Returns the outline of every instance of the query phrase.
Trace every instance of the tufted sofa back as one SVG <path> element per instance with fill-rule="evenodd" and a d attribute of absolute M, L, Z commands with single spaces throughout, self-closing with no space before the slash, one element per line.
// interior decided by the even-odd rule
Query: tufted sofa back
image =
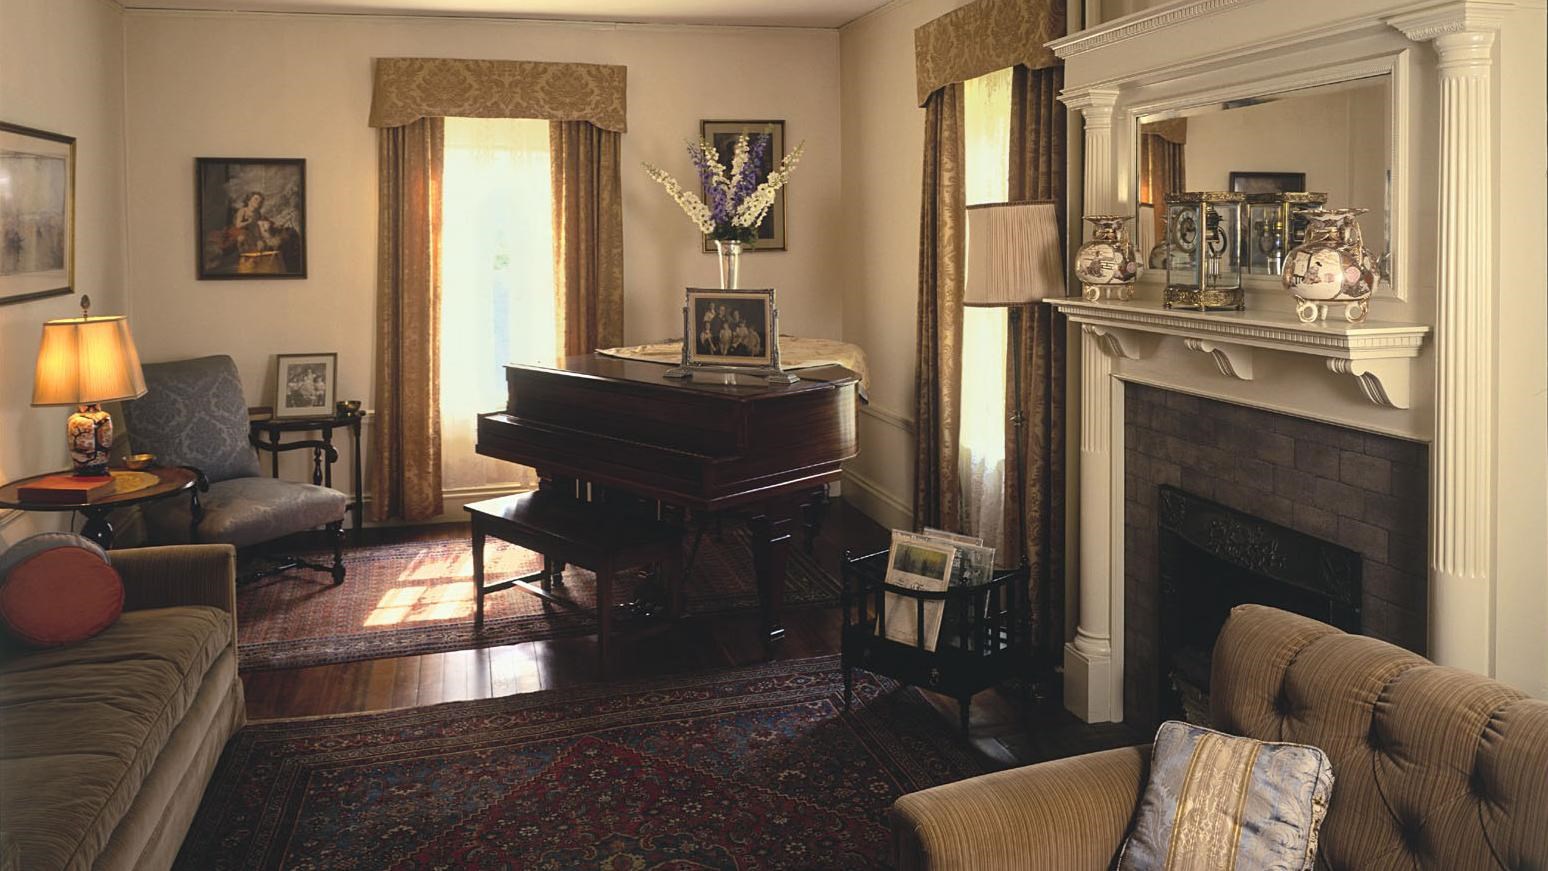
<path fill-rule="evenodd" d="M 1211 686 L 1212 715 L 1217 729 L 1262 739 L 1320 746 L 1331 759 L 1335 780 L 1331 804 L 1320 838 L 1318 867 L 1327 871 L 1510 869 L 1548 870 L 1548 701 L 1529 699 L 1516 690 L 1473 673 L 1437 666 L 1420 656 L 1373 638 L 1348 634 L 1317 621 L 1267 607 L 1245 604 L 1234 609 L 1215 645 Z"/>

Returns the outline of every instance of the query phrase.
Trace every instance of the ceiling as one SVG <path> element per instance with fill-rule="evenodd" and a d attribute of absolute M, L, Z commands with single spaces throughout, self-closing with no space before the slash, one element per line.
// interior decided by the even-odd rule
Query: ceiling
<path fill-rule="evenodd" d="M 407 15 L 480 16 L 492 17 L 670 24 L 697 24 L 837 28 L 893 1 L 889 0 L 685 0 L 119 0 L 124 7 L 134 9 L 198 9 L 202 10 Z"/>

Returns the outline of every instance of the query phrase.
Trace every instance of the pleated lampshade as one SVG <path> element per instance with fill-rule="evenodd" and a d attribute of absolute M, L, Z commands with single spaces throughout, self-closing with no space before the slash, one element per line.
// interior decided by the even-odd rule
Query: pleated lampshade
<path fill-rule="evenodd" d="M 1008 306 L 1030 304 L 1046 298 L 1066 296 L 1065 279 L 1055 204 L 1047 201 L 1026 201 L 968 206 L 965 304 L 979 306 Z"/>
<path fill-rule="evenodd" d="M 125 316 L 62 318 L 45 322 L 37 359 L 32 406 L 76 405 L 138 398 L 147 392 L 136 347 Z"/>

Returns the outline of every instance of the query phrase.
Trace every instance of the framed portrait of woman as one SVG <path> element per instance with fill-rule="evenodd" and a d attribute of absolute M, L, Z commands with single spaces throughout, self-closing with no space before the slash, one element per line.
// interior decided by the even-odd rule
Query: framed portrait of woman
<path fill-rule="evenodd" d="M 198 231 L 197 278 L 202 279 L 306 278 L 305 212 L 305 160 L 298 158 L 196 158 L 197 224 Z"/>

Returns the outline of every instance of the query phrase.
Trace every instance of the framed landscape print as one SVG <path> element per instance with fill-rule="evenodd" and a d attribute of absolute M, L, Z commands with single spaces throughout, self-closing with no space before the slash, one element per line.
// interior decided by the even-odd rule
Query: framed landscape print
<path fill-rule="evenodd" d="M 273 414 L 275 418 L 295 418 L 328 417 L 334 413 L 337 353 L 318 353 L 314 354 L 277 354 L 276 375 L 276 398 Z"/>
<path fill-rule="evenodd" d="M 736 139 L 744 132 L 748 134 L 750 145 L 760 139 L 767 141 L 759 162 L 758 177 L 760 184 L 785 155 L 785 122 L 781 120 L 701 120 L 701 138 L 714 146 L 722 164 L 729 169 L 732 163 Z M 758 228 L 756 244 L 747 250 L 786 250 L 786 227 L 785 190 L 781 189 L 776 195 L 774 203 Z M 705 252 L 716 251 L 713 241 L 706 236 L 703 243 Z"/>
<path fill-rule="evenodd" d="M 306 278 L 305 209 L 305 160 L 290 158 L 196 158 L 197 248 L 197 278 L 202 279 Z"/>
<path fill-rule="evenodd" d="M 718 290 L 689 288 L 686 292 L 687 327 L 691 326 L 685 361 L 686 365 L 770 367 L 777 358 L 773 290 Z"/>
<path fill-rule="evenodd" d="M 75 137 L 0 122 L 0 305 L 72 293 L 74 277 L 75 195 Z"/>

